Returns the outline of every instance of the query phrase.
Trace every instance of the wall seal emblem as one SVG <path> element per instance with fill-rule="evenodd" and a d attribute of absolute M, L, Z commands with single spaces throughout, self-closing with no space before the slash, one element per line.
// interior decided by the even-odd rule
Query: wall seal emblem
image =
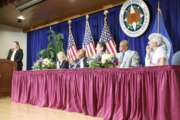
<path fill-rule="evenodd" d="M 147 29 L 149 25 L 150 21 L 150 14 L 149 9 L 145 2 L 142 0 L 128 0 L 128 1 L 124 3 L 121 9 L 119 17 L 120 25 L 124 33 L 130 37 L 138 37 L 142 35 Z"/>

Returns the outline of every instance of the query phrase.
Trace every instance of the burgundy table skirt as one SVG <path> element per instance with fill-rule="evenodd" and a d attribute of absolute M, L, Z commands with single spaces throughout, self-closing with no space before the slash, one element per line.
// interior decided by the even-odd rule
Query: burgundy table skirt
<path fill-rule="evenodd" d="M 105 120 L 180 120 L 180 66 L 165 66 L 163 67 L 135 68 L 127 69 L 82 69 L 64 70 L 30 71 L 18 72 L 14 72 L 13 76 L 12 85 L 12 94 L 11 98 L 13 102 L 23 103 L 46 107 L 55 108 L 69 111 L 82 113 L 93 116 L 101 117 Z"/>

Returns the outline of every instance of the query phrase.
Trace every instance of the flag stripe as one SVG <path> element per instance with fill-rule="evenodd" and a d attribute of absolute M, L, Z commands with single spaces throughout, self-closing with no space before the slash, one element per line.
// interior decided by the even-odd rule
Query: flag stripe
<path fill-rule="evenodd" d="M 86 48 L 85 49 L 87 58 L 88 56 L 89 58 L 89 54 Z"/>
<path fill-rule="evenodd" d="M 110 40 L 109 42 L 110 44 L 111 50 L 112 48 L 112 53 L 115 54 L 116 52 L 116 47 L 113 41 L 114 40 Z"/>
<path fill-rule="evenodd" d="M 68 53 L 67 51 L 68 58 L 74 61 L 75 60 L 76 60 L 77 49 L 76 46 L 73 35 L 72 36 L 72 32 L 70 28 L 69 29 L 68 45 L 68 51 L 67 49 Z"/>
<path fill-rule="evenodd" d="M 103 30 L 101 34 L 100 40 L 98 41 L 103 42 L 106 44 L 107 50 L 109 53 L 114 55 L 114 53 L 115 55 L 117 51 L 116 50 L 116 45 L 112 36 L 110 30 L 108 26 L 107 21 L 105 21 L 104 24 Z"/>
<path fill-rule="evenodd" d="M 91 31 L 90 26 L 88 20 L 86 22 L 85 34 L 83 44 L 85 47 L 84 47 L 86 51 L 87 56 L 90 57 L 94 55 L 95 48 L 94 43 L 94 42 Z"/>
<path fill-rule="evenodd" d="M 112 54 L 113 53 L 109 43 L 107 41 L 106 44 L 108 53 Z"/>
<path fill-rule="evenodd" d="M 88 55 L 89 56 L 91 56 L 91 54 L 89 50 L 89 45 L 87 45 L 86 48 Z"/>
<path fill-rule="evenodd" d="M 93 52 L 91 46 L 92 43 L 91 42 L 88 46 L 88 47 L 90 54 L 91 56 Z"/>
<path fill-rule="evenodd" d="M 91 43 L 90 46 L 92 53 L 91 51 L 91 56 L 95 55 L 96 53 L 94 48 L 95 48 L 94 44 Z"/>
<path fill-rule="evenodd" d="M 76 58 L 76 51 L 77 53 L 75 46 L 72 46 L 71 50 L 73 59 L 74 61 Z"/>

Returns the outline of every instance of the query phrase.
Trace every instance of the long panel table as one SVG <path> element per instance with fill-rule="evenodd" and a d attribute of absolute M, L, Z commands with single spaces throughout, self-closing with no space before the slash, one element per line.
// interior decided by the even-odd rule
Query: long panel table
<path fill-rule="evenodd" d="M 12 94 L 11 98 L 13 102 L 21 103 L 30 104 L 43 107 L 47 107 L 65 110 L 67 111 L 83 113 L 87 115 L 101 117 L 105 120 L 180 120 L 180 66 L 166 66 L 162 67 L 135 68 L 125 69 L 119 69 L 115 68 L 107 69 L 86 69 L 54 70 L 34 71 L 30 71 L 14 72 L 13 76 L 12 85 Z"/>

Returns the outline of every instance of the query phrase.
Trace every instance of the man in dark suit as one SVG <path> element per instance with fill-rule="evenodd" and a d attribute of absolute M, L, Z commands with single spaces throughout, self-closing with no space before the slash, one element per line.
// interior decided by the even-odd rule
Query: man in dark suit
<path fill-rule="evenodd" d="M 99 61 L 101 61 L 101 58 L 103 54 L 104 54 L 106 50 L 106 46 L 104 42 L 98 42 L 96 48 L 96 54 L 93 58 Z"/>
<path fill-rule="evenodd" d="M 77 59 L 74 64 L 73 67 L 74 68 L 83 68 L 88 67 L 87 58 L 85 53 L 86 53 L 84 49 L 80 49 L 77 53 Z"/>
<path fill-rule="evenodd" d="M 57 55 L 58 60 L 57 63 L 57 69 L 64 68 L 69 68 L 69 63 L 66 59 L 65 53 L 63 52 L 59 52 Z"/>
<path fill-rule="evenodd" d="M 17 70 L 19 71 L 22 70 L 23 64 L 22 60 L 23 58 L 23 50 L 21 49 L 18 41 L 14 41 L 13 44 L 13 48 L 9 50 L 9 52 L 7 58 L 9 60 L 16 62 L 17 66 Z"/>

